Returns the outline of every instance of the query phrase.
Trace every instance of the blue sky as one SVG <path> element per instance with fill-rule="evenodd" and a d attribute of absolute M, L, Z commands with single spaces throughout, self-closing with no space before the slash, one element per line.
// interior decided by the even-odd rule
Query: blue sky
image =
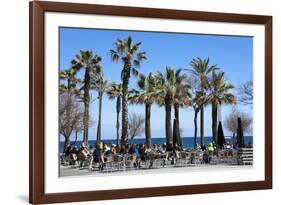
<path fill-rule="evenodd" d="M 70 67 L 70 62 L 77 53 L 81 50 L 91 50 L 102 57 L 102 62 L 105 78 L 120 83 L 120 72 L 123 64 L 111 62 L 109 53 L 109 49 L 114 48 L 113 42 L 118 38 L 124 39 L 131 34 L 134 42 L 142 41 L 141 51 L 147 52 L 148 60 L 141 64 L 139 71 L 145 74 L 149 72 L 164 71 L 166 66 L 171 66 L 175 68 L 190 68 L 189 64 L 192 59 L 196 57 L 205 58 L 210 58 L 210 63 L 215 64 L 226 73 L 226 79 L 237 87 L 244 82 L 252 79 L 253 55 L 253 37 L 239 36 L 205 35 L 151 32 L 143 32 L 111 30 L 83 29 L 79 28 L 60 28 L 60 70 L 67 69 Z M 109 139 L 115 138 L 115 124 L 116 120 L 115 101 L 109 100 L 105 94 L 103 102 L 102 121 L 102 139 Z M 151 117 L 152 137 L 165 137 L 165 115 L 164 108 L 153 104 L 152 109 Z M 183 132 L 182 136 L 187 137 L 193 136 L 193 108 L 180 109 L 180 125 Z M 211 136 L 211 110 L 209 105 L 205 110 L 205 136 Z M 129 105 L 129 114 L 133 112 L 141 114 L 144 114 L 144 106 L 140 105 Z M 91 106 L 90 110 L 92 118 L 97 122 L 98 104 L 96 100 Z M 233 107 L 225 105 L 221 107 L 222 113 L 222 118 L 224 121 L 224 116 L 228 115 Z M 247 106 L 238 105 L 239 109 L 252 115 L 252 111 L 251 107 Z M 96 133 L 96 125 L 90 128 L 90 140 L 95 139 Z M 136 78 L 132 77 L 130 81 L 130 87 L 134 87 Z M 232 135 L 225 128 L 225 135 Z M 97 93 L 93 91 L 93 95 L 96 97 Z M 238 93 L 234 88 L 233 93 Z"/>

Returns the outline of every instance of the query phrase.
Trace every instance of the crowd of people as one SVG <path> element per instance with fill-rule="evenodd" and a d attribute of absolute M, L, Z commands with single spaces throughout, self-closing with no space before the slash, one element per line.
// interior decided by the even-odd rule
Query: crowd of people
<path fill-rule="evenodd" d="M 202 145 L 203 146 L 198 145 L 192 150 L 187 149 L 183 149 L 181 145 L 175 144 L 174 145 L 170 144 L 166 145 L 165 143 L 161 145 L 155 144 L 150 148 L 147 147 L 146 144 L 129 144 L 118 146 L 114 144 L 106 144 L 102 142 L 94 146 L 89 148 L 83 144 L 79 149 L 75 146 L 68 146 L 63 156 L 69 159 L 69 164 L 72 165 L 76 164 L 78 162 L 80 163 L 79 167 L 84 167 L 84 162 L 90 162 L 90 166 L 92 167 L 92 164 L 98 164 L 100 169 L 102 170 L 105 163 L 109 160 L 109 156 L 117 155 L 122 156 L 128 156 L 126 155 L 134 156 L 134 161 L 133 165 L 136 169 L 141 167 L 141 162 L 145 162 L 148 158 L 150 153 L 157 154 L 157 156 L 161 156 L 161 159 L 163 159 L 163 167 L 165 167 L 165 163 L 169 161 L 171 164 L 175 164 L 180 152 L 186 152 L 193 151 L 202 153 L 202 162 L 206 163 L 210 163 L 214 154 L 217 150 L 226 149 L 232 149 L 235 147 L 233 145 L 227 142 L 221 147 L 217 146 L 212 142 L 207 145 L 208 146 Z M 149 168 L 153 166 L 153 160 L 150 160 Z M 193 159 L 191 157 L 191 163 L 193 163 Z"/>

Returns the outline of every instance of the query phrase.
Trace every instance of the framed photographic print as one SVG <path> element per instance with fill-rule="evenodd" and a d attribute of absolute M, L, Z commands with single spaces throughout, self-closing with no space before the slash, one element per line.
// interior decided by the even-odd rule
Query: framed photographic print
<path fill-rule="evenodd" d="M 272 185 L 272 16 L 248 15 L 161 9 L 34 1 L 30 3 L 30 203 L 49 203 L 159 196 L 264 189 L 270 189 Z"/>

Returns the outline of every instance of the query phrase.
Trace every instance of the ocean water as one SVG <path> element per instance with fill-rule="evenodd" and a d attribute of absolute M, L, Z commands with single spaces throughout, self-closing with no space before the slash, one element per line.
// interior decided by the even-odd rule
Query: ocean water
<path fill-rule="evenodd" d="M 183 148 L 193 148 L 193 144 L 194 138 L 192 137 L 184 137 L 182 138 Z M 130 145 L 131 144 L 141 144 L 145 143 L 145 139 L 143 138 L 135 138 L 137 139 L 129 140 Z M 152 138 L 152 144 L 161 144 L 165 143 L 165 138 Z M 253 143 L 253 137 L 251 136 L 244 136 L 244 140 L 245 144 L 251 143 L 252 145 Z M 116 144 L 116 139 L 105 139 L 107 140 L 101 140 L 106 144 Z M 204 139 L 205 145 L 210 144 L 208 143 L 212 142 L 212 137 L 205 137 Z M 64 142 L 65 141 L 60 141 L 59 150 L 61 154 L 63 152 Z M 93 147 L 94 147 L 95 143 L 95 140 L 89 140 L 89 145 Z M 76 144 L 77 147 L 79 147 L 82 145 L 82 141 L 77 141 Z M 226 141 L 230 142 L 230 143 L 232 142 L 232 138 L 230 137 L 226 137 Z M 200 144 L 200 137 L 197 138 L 197 143 Z"/>

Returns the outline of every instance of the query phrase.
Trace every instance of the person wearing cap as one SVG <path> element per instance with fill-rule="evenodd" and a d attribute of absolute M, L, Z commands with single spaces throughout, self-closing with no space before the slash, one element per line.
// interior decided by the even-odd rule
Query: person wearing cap
<path fill-rule="evenodd" d="M 102 141 L 101 141 L 98 146 L 99 146 L 99 149 L 103 150 L 104 146 Z"/>

